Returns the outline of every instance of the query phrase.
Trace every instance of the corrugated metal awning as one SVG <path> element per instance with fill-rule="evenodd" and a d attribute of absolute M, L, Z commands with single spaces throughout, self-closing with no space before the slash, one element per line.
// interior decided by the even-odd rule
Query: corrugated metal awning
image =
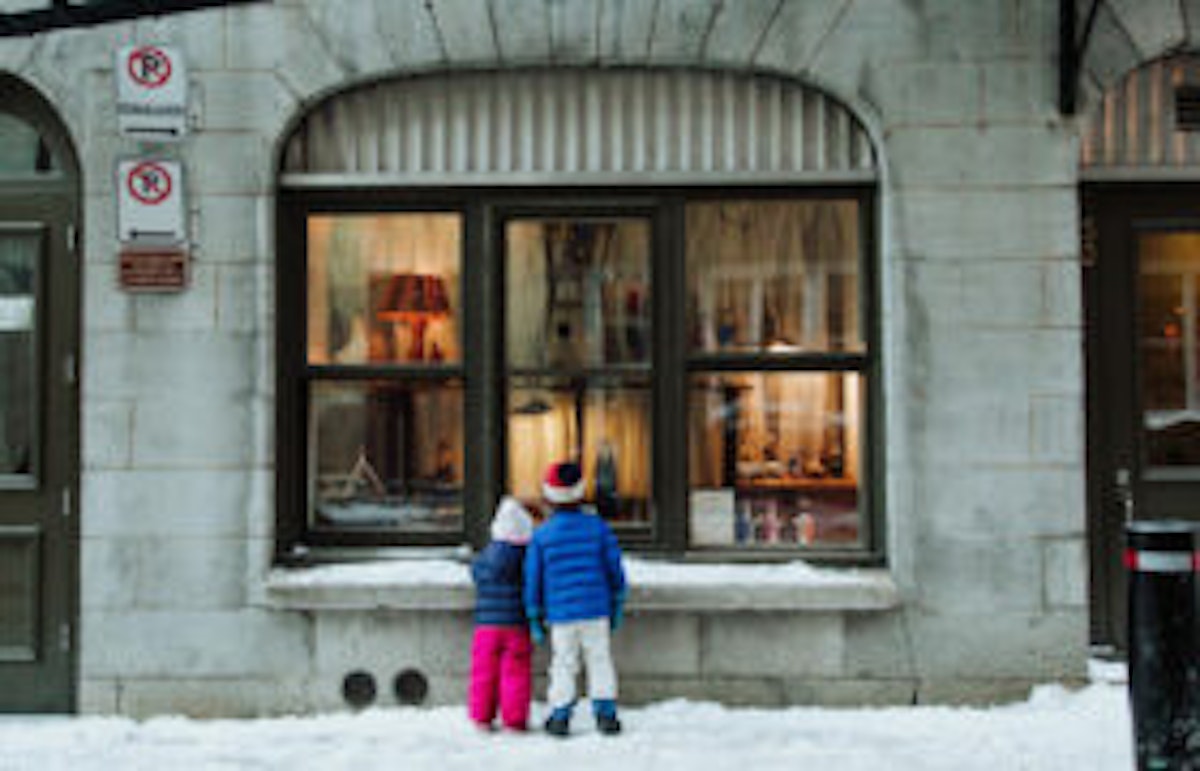
<path fill-rule="evenodd" d="M 1081 133 L 1081 164 L 1085 179 L 1163 179 L 1200 177 L 1200 125 L 1193 120 L 1198 117 L 1195 88 L 1200 85 L 1200 56 L 1180 55 L 1158 60 L 1131 72 L 1106 92 L 1091 110 Z"/>
<path fill-rule="evenodd" d="M 782 79 L 738 74 L 675 70 L 567 70 L 451 74 L 395 79 L 353 89 L 330 97 L 305 115 L 285 145 L 282 183 L 286 186 L 413 184 L 606 184 L 716 183 L 735 181 L 867 181 L 875 179 L 875 158 L 867 132 L 847 108 L 821 91 Z"/>

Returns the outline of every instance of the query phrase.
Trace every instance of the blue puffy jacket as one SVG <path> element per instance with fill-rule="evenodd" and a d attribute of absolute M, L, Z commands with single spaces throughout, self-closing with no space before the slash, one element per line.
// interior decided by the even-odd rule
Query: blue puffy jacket
<path fill-rule="evenodd" d="M 598 516 L 575 509 L 558 509 L 534 534 L 526 552 L 524 597 L 527 615 L 553 623 L 609 617 L 625 592 L 625 577 L 621 562 L 621 551 L 615 536 L 606 522 Z"/>
<path fill-rule="evenodd" d="M 472 562 L 471 570 L 476 589 L 475 620 L 477 624 L 492 626 L 526 625 L 526 619 L 522 603 L 522 575 L 526 546 L 500 541 L 493 541 L 486 546 Z"/>

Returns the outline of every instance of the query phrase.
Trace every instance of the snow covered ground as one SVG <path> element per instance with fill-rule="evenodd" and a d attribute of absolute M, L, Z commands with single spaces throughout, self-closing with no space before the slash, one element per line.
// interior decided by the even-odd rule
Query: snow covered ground
<path fill-rule="evenodd" d="M 861 771 L 1129 771 L 1134 767 L 1127 695 L 1120 667 L 1094 666 L 1092 685 L 1075 692 L 1051 684 L 1037 688 L 1028 702 L 986 709 L 931 707 L 872 709 L 732 709 L 709 703 L 671 701 L 622 712 L 625 734 L 611 738 L 598 735 L 582 709 L 567 740 L 552 739 L 541 732 L 482 734 L 469 725 L 462 707 L 373 709 L 361 713 L 280 719 L 202 721 L 165 717 L 139 722 L 121 718 L 0 717 L 0 771 L 217 771 L 259 769 L 307 771 L 401 769 L 408 771 L 526 771 L 530 769 L 698 771 L 760 771 L 774 769 Z M 535 719 L 545 713 L 541 705 L 535 705 Z"/>

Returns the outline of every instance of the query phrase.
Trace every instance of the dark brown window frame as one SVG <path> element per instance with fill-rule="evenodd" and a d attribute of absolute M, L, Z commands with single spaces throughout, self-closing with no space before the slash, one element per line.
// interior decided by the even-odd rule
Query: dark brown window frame
<path fill-rule="evenodd" d="M 881 564 L 884 559 L 882 536 L 884 470 L 880 292 L 878 279 L 876 187 L 870 183 L 813 187 L 777 186 L 657 188 L 602 188 L 287 189 L 280 191 L 277 222 L 276 447 L 276 556 L 282 564 L 320 560 L 327 554 L 372 556 L 381 548 L 485 544 L 491 512 L 503 486 L 506 465 L 503 312 L 504 269 L 499 253 L 504 222 L 524 216 L 587 215 L 625 215 L 649 217 L 652 225 L 652 411 L 654 495 L 652 526 L 621 535 L 627 547 L 695 560 L 764 561 L 805 559 L 836 564 Z M 304 355 L 306 278 L 306 218 L 315 213 L 457 212 L 463 216 L 462 261 L 462 364 L 415 372 L 399 366 L 375 374 L 441 378 L 452 368 L 465 382 L 464 530 L 454 535 L 306 531 L 305 471 L 308 369 Z M 688 481 L 686 455 L 678 446 L 686 441 L 685 381 L 693 371 L 854 371 L 866 378 L 866 407 L 862 443 L 861 543 L 852 547 L 811 549 L 690 549 L 687 542 Z M 696 355 L 687 350 L 684 205 L 697 200 L 757 199 L 854 200 L 858 205 L 860 234 L 860 312 L 865 345 L 864 352 L 799 353 L 783 357 L 751 353 Z"/>

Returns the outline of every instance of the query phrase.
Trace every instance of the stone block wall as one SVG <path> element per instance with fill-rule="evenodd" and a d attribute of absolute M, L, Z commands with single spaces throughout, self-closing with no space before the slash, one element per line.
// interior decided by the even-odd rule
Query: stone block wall
<path fill-rule="evenodd" d="M 902 600 L 895 611 L 728 615 L 683 612 L 635 619 L 654 645 L 618 647 L 631 692 L 649 698 L 701 692 L 754 703 L 943 700 L 1009 695 L 1035 680 L 1082 676 L 1087 640 L 1082 349 L 1075 124 L 1057 113 L 1057 3 L 1052 0 L 929 0 L 790 0 L 611 2 L 596 0 L 280 0 L 0 41 L 0 66 L 38 87 L 61 112 L 84 161 L 84 278 L 81 710 L 138 713 L 172 710 L 217 713 L 337 707 L 330 677 L 356 660 L 412 651 L 438 679 L 434 694 L 458 693 L 462 668 L 438 647 L 468 633 L 459 614 L 347 611 L 316 614 L 273 607 L 263 601 L 273 530 L 274 265 L 274 196 L 278 149 L 305 107 L 332 91 L 376 78 L 444 70 L 530 66 L 688 66 L 781 74 L 823 87 L 858 113 L 875 140 L 881 170 L 878 263 L 883 342 L 887 560 Z M 114 166 L 123 155 L 157 150 L 183 158 L 196 260 L 191 288 L 175 297 L 134 296 L 116 290 Z M 112 71 L 114 50 L 130 42 L 178 45 L 190 65 L 193 132 L 178 147 L 146 148 L 117 136 Z M 1176 3 L 1107 2 L 1086 64 L 1092 89 L 1192 35 Z"/>

